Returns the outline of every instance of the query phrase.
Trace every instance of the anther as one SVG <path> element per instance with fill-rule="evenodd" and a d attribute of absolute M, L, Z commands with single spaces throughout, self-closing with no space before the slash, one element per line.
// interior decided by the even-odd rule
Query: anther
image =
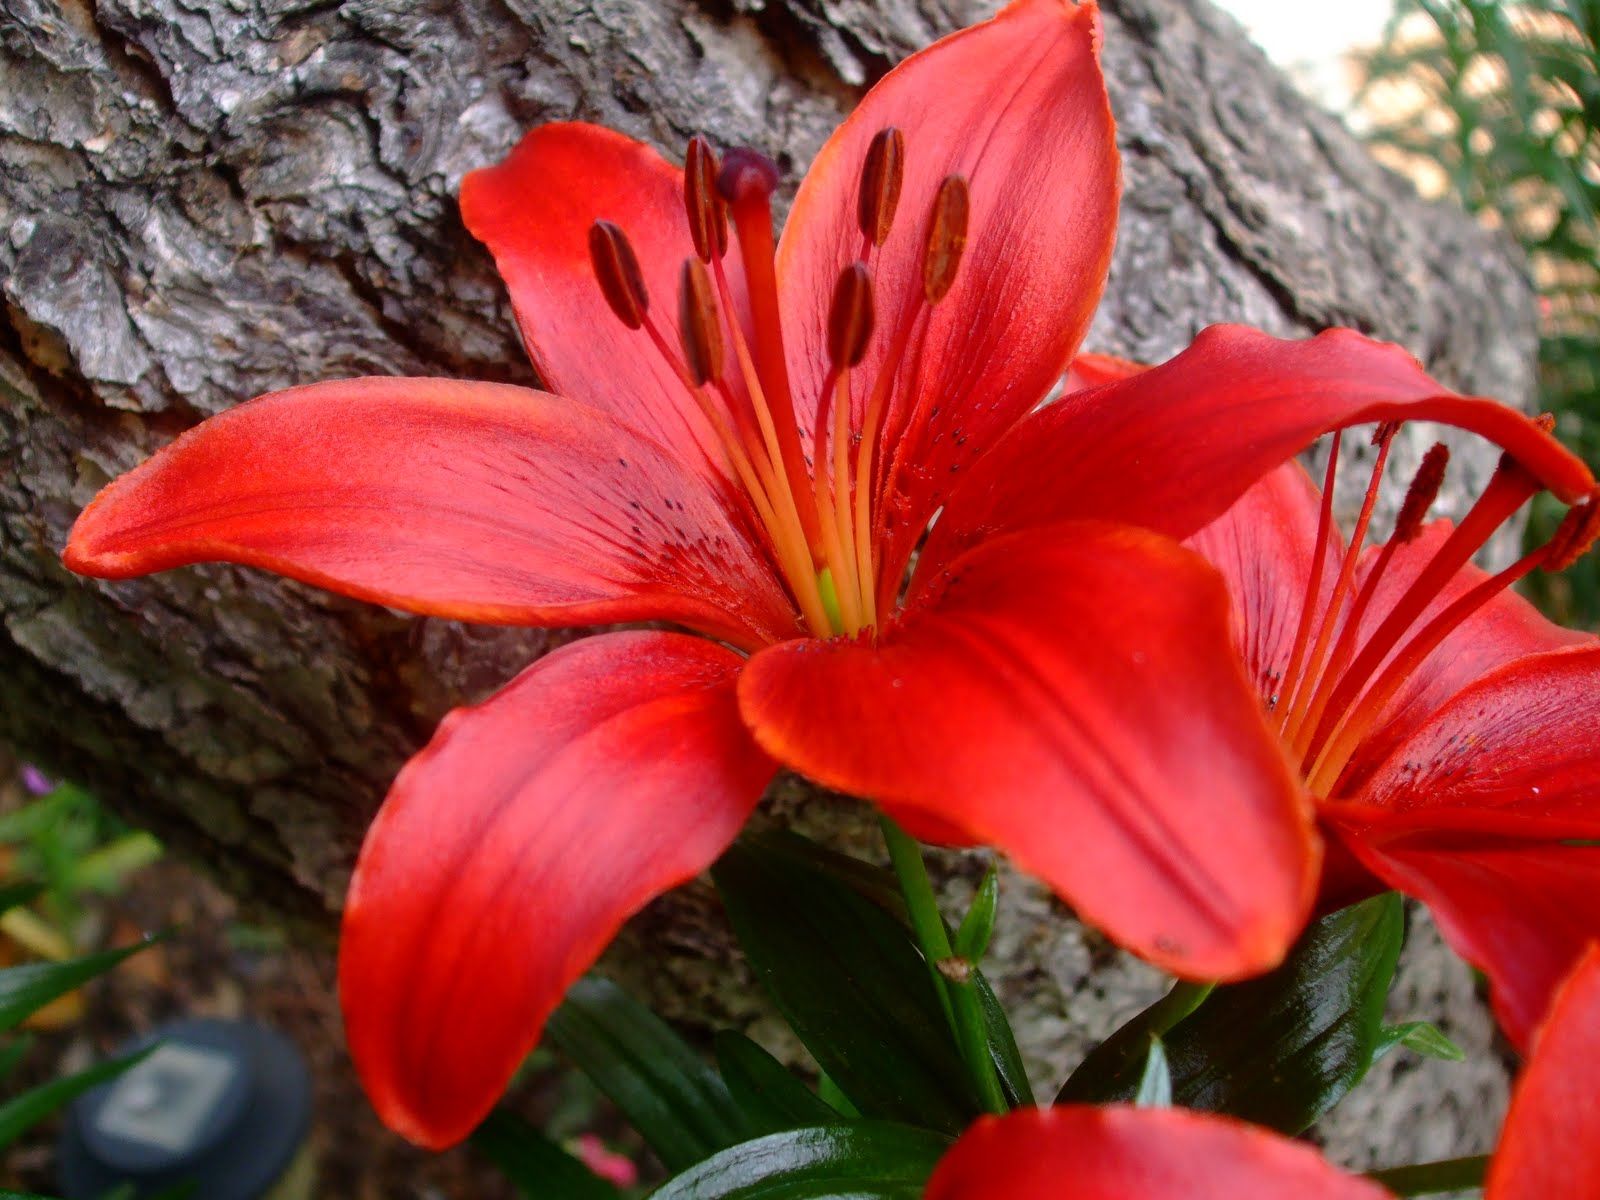
<path fill-rule="evenodd" d="M 858 205 L 858 221 L 860 229 L 873 245 L 882 245 L 893 223 L 901 192 L 904 168 L 904 136 L 901 130 L 892 126 L 880 130 L 871 141 L 863 164 Z"/>
<path fill-rule="evenodd" d="M 720 255 L 726 251 L 727 237 L 726 213 L 717 191 L 718 162 L 715 151 L 705 137 L 697 135 L 688 144 L 684 172 L 685 207 L 691 235 L 696 253 L 703 262 L 710 262 L 713 253 Z"/>
<path fill-rule="evenodd" d="M 648 295 L 636 256 L 624 232 L 616 225 L 607 221 L 596 221 L 589 230 L 589 248 L 594 271 L 607 303 L 628 329 L 640 329 L 649 307 Z"/>
<path fill-rule="evenodd" d="M 924 260 L 924 293 L 929 305 L 936 304 L 948 293 L 954 282 L 966 243 L 970 203 L 967 183 L 961 175 L 950 175 L 943 180 L 935 197 Z"/>
<path fill-rule="evenodd" d="M 864 356 L 874 326 L 874 311 L 870 270 L 864 263 L 854 262 L 842 272 L 836 284 L 829 315 L 828 344 L 830 358 L 835 368 L 855 367 Z"/>
<path fill-rule="evenodd" d="M 1448 447 L 1441 443 L 1435 443 L 1425 454 L 1407 491 L 1395 521 L 1393 539 L 1397 543 L 1413 542 L 1420 532 L 1422 524 L 1439 493 L 1450 457 Z"/>
<path fill-rule="evenodd" d="M 687 368 L 694 385 L 699 386 L 721 377 L 724 360 L 724 350 L 721 325 L 715 304 L 713 286 L 705 266 L 699 259 L 689 258 L 684 261 L 680 282 L 679 303 L 680 330 Z"/>
<path fill-rule="evenodd" d="M 1400 427 L 1400 422 L 1396 421 L 1378 423 L 1371 436 L 1371 446 L 1380 446 L 1386 441 L 1394 437 Z"/>
<path fill-rule="evenodd" d="M 736 204 L 745 199 L 767 199 L 775 190 L 780 178 L 778 167 L 770 158 L 750 148 L 736 147 L 726 151 L 717 178 L 717 189 L 728 203 Z"/>
<path fill-rule="evenodd" d="M 1561 524 L 1547 546 L 1542 569 L 1552 573 L 1565 570 L 1586 554 L 1600 536 L 1600 498 L 1593 497 L 1569 509 Z"/>

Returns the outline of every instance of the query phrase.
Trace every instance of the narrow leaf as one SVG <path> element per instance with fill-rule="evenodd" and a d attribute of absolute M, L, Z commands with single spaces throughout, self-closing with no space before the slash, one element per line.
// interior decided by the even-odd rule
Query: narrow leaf
<path fill-rule="evenodd" d="M 1128 1021 L 1091 1052 L 1071 1075 L 1057 1096 L 1055 1104 L 1098 1103 L 1131 1095 L 1132 1081 L 1147 1057 L 1149 1038 L 1161 1037 L 1194 1011 L 1212 993 L 1213 985 L 1178 980 L 1166 995 Z"/>
<path fill-rule="evenodd" d="M 622 1193 L 517 1115 L 498 1108 L 471 1135 L 470 1143 L 491 1161 L 527 1200 L 620 1200 Z"/>
<path fill-rule="evenodd" d="M 1445 1061 L 1461 1062 L 1466 1060 L 1465 1052 L 1436 1026 L 1426 1021 L 1414 1021 L 1383 1028 L 1373 1055 L 1374 1063 L 1398 1044 L 1424 1056 Z"/>
<path fill-rule="evenodd" d="M 49 1002 L 113 968 L 129 957 L 149 947 L 158 939 L 149 939 L 136 945 L 102 952 L 58 963 L 31 963 L 0 970 L 0 1031 L 10 1030 Z"/>
<path fill-rule="evenodd" d="M 1149 1107 L 1162 1108 L 1171 1107 L 1173 1102 L 1173 1088 L 1169 1065 L 1162 1040 L 1153 1036 L 1150 1040 L 1146 1063 L 1133 1101 L 1136 1107 Z"/>
<path fill-rule="evenodd" d="M 992 865 L 977 890 L 971 906 L 962 921 L 954 940 L 954 951 L 957 956 L 966 959 L 976 966 L 985 955 L 995 926 L 998 902 L 998 879 L 996 870 Z"/>
<path fill-rule="evenodd" d="M 754 842 L 737 842 L 713 869 L 713 876 L 744 952 L 776 1005 L 825 1072 L 865 1115 L 958 1133 L 980 1110 L 925 963 L 905 925 L 814 865 Z"/>
<path fill-rule="evenodd" d="M 836 1197 L 851 1200 L 920 1200 L 925 1181 L 951 1141 L 928 1131 L 880 1121 L 787 1131 L 735 1146 L 667 1182 L 652 1200 L 819 1200 Z"/>
<path fill-rule="evenodd" d="M 744 1117 L 751 1137 L 792 1129 L 824 1125 L 841 1119 L 841 1115 L 797 1078 L 767 1051 L 747 1037 L 730 1030 L 717 1034 L 714 1045 L 718 1064 L 733 1101 Z"/>
<path fill-rule="evenodd" d="M 1002 1089 L 1011 1107 L 1035 1106 L 1036 1101 L 1011 1026 L 1004 1010 L 991 986 L 980 971 L 974 970 L 973 985 L 977 990 L 984 1018 L 988 1043 Z"/>
<path fill-rule="evenodd" d="M 146 1050 L 139 1053 L 99 1064 L 75 1074 L 58 1078 L 0 1104 L 0 1148 L 8 1146 L 35 1124 L 84 1092 L 121 1074 L 143 1059 L 150 1051 Z"/>
<path fill-rule="evenodd" d="M 545 1033 L 620 1109 L 671 1170 L 681 1170 L 742 1139 L 743 1124 L 725 1086 L 712 1069 L 659 1018 L 608 980 L 590 977 L 576 983 L 549 1022 Z"/>

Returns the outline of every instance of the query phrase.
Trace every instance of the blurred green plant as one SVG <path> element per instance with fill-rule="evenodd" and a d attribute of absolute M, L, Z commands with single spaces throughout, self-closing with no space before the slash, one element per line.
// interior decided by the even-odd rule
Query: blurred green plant
<path fill-rule="evenodd" d="M 1364 59 L 1365 82 L 1355 107 L 1375 123 L 1368 136 L 1401 169 L 1452 194 L 1470 211 L 1513 234 L 1530 257 L 1541 300 L 1540 390 L 1542 406 L 1557 415 L 1561 434 L 1592 462 L 1600 457 L 1600 0 L 1398 0 L 1382 47 Z M 1600 564 L 1591 556 L 1561 576 L 1532 576 L 1530 586 L 1545 610 L 1561 623 L 1600 625 Z M 1529 542 L 1542 542 L 1552 532 L 1562 512 L 1546 498 L 1530 519 Z"/>

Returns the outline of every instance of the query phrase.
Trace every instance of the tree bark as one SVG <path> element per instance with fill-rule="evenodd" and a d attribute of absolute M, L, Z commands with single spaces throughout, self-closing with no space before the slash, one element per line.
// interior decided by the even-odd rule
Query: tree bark
<path fill-rule="evenodd" d="M 529 125 L 574 116 L 619 128 L 677 153 L 694 131 L 766 149 L 794 177 L 863 87 L 904 54 L 979 13 L 973 0 L 360 0 L 261 0 L 232 4 L 146 0 L 6 0 L 0 30 L 0 624 L 0 739 L 96 790 L 130 817 L 215 868 L 236 893 L 304 926 L 330 930 L 361 834 L 393 774 L 450 705 L 482 696 L 567 635 L 464 626 L 391 614 L 244 569 L 205 566 L 109 586 L 72 578 L 57 561 L 73 516 L 102 484 L 196 421 L 251 395 L 296 383 L 361 374 L 432 374 L 532 382 L 489 256 L 463 231 L 453 196 L 464 171 L 498 159 Z M 1105 0 L 1105 50 L 1127 179 L 1117 256 L 1091 347 L 1153 361 L 1172 354 L 1206 324 L 1231 319 L 1290 334 L 1341 323 L 1403 342 L 1450 384 L 1526 404 L 1531 398 L 1535 313 L 1519 260 L 1457 211 L 1427 206 L 1377 166 L 1335 121 L 1311 109 L 1206 0 Z M 1034 888 L 1012 878 L 995 972 L 1041 1080 L 1058 1081 L 1085 1043 L 1153 994 L 1156 978 L 1079 929 Z M 1491 1137 L 1505 1081 L 1468 973 L 1436 947 L 1411 957 L 1403 1006 L 1443 1019 L 1476 1056 L 1469 1067 L 1415 1069 L 1372 1133 L 1337 1124 L 1329 1135 L 1347 1159 L 1480 1149 Z M 691 888 L 641 917 L 611 961 L 669 1011 L 698 1020 L 759 1021 L 760 1003 L 733 961 L 713 899 Z M 788 783 L 768 813 L 868 851 L 860 810 Z M 1476 447 L 1445 508 L 1468 496 L 1494 459 Z M 969 855 L 946 864 L 953 896 L 975 877 Z M 1395 451 L 1403 470 L 1426 444 L 1420 434 Z"/>

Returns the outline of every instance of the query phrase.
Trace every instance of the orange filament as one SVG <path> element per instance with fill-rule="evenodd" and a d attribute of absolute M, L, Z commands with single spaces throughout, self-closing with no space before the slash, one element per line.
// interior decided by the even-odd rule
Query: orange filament
<path fill-rule="evenodd" d="M 959 266 L 967 233 L 968 196 L 965 181 L 956 175 L 943 181 L 930 209 L 921 262 L 920 296 L 911 297 L 862 396 L 863 427 L 854 428 L 853 388 L 875 332 L 871 260 L 892 232 L 903 180 L 904 136 L 889 128 L 873 139 L 864 162 L 856 215 L 862 235 L 861 254 L 839 275 L 824 341 L 830 365 L 816 401 L 812 459 L 805 458 L 792 397 L 779 304 L 771 213 L 777 167 L 753 151 L 731 150 L 720 165 L 708 141 L 693 139 L 685 166 L 684 202 L 694 253 L 681 268 L 677 315 L 679 350 L 653 314 L 637 260 L 621 228 L 597 221 L 590 234 L 591 256 L 603 296 L 626 327 L 643 330 L 703 414 L 742 490 L 805 624 L 818 636 L 876 631 L 881 597 L 873 502 L 882 492 L 875 473 L 890 474 L 873 452 L 911 341 L 926 334 L 928 312 L 949 290 Z M 749 296 L 749 326 L 738 315 L 724 262 L 730 223 L 737 238 Z"/>

